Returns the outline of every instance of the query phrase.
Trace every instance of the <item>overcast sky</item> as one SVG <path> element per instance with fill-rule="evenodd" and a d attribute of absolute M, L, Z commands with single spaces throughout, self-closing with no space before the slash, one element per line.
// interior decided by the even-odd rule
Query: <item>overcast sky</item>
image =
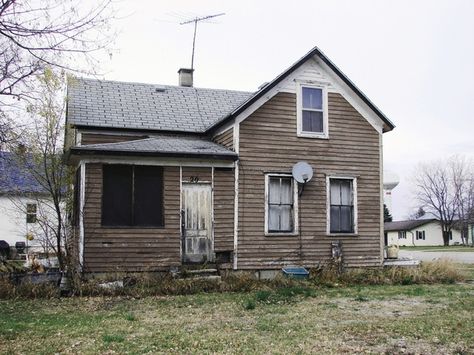
<path fill-rule="evenodd" d="M 215 23 L 203 23 L 198 26 L 195 60 L 195 86 L 255 91 L 259 85 L 272 79 L 316 45 L 396 124 L 395 130 L 384 135 L 384 167 L 398 173 L 401 179 L 400 185 L 393 191 L 393 216 L 398 219 L 405 218 L 416 205 L 411 196 L 409 179 L 419 162 L 442 158 L 455 154 L 474 155 L 474 0 L 423 1 L 334 1 L 202 1 L 144 1 L 122 0 L 115 5 L 123 18 L 114 24 L 120 29 L 111 58 L 104 58 L 105 79 L 177 85 L 179 67 L 190 67 L 193 25 L 178 25 L 182 21 L 198 16 L 225 12 Z"/>

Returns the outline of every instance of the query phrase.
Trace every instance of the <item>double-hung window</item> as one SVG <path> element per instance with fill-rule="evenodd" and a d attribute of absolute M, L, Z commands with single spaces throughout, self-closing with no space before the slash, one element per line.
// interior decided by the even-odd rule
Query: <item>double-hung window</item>
<path fill-rule="evenodd" d="M 146 227 L 162 227 L 164 224 L 163 197 L 163 171 L 162 167 L 150 166 L 116 165 L 103 165 L 103 172 L 102 220 L 102 226 Z"/>
<path fill-rule="evenodd" d="M 416 231 L 416 240 L 425 240 L 425 231 Z"/>
<path fill-rule="evenodd" d="M 352 178 L 329 178 L 329 211 L 328 209 L 329 217 L 329 233 L 347 233 L 352 234 L 356 233 L 356 201 L 355 196 L 356 180 Z"/>
<path fill-rule="evenodd" d="M 26 206 L 26 222 L 29 223 L 36 223 L 37 221 L 37 204 L 35 203 L 28 203 Z"/>
<path fill-rule="evenodd" d="M 309 86 L 302 86 L 299 87 L 298 100 L 298 111 L 297 115 L 298 123 L 298 135 L 305 137 L 312 137 L 327 138 L 327 123 L 327 95 L 325 87 Z"/>
<path fill-rule="evenodd" d="M 398 234 L 398 239 L 407 239 L 406 235 L 406 231 L 399 231 Z"/>
<path fill-rule="evenodd" d="M 287 175 L 266 175 L 266 222 L 265 231 L 267 234 L 288 233 L 294 233 L 296 230 L 295 213 L 296 205 L 295 200 L 297 202 L 295 186 L 292 177 Z"/>

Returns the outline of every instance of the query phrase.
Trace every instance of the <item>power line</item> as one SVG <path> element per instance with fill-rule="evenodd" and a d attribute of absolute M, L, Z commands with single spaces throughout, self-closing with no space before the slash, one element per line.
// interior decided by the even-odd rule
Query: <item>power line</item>
<path fill-rule="evenodd" d="M 196 17 L 192 19 L 190 19 L 180 23 L 180 25 L 186 25 L 184 24 L 194 23 L 194 33 L 193 38 L 192 53 L 191 66 L 191 70 L 195 69 L 194 68 L 194 63 L 195 43 L 196 38 L 197 26 L 198 22 L 205 21 L 216 17 L 225 15 L 225 13 L 219 13 L 217 14 L 204 16 L 202 17 Z"/>

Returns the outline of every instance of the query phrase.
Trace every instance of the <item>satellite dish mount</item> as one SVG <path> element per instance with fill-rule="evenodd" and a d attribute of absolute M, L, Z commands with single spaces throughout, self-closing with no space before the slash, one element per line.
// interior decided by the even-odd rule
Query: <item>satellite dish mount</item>
<path fill-rule="evenodd" d="M 301 161 L 297 163 L 293 166 L 292 173 L 293 178 L 298 182 L 301 187 L 299 190 L 299 196 L 301 196 L 303 192 L 304 188 L 305 185 L 310 181 L 313 176 L 313 170 L 311 166 L 306 162 Z"/>

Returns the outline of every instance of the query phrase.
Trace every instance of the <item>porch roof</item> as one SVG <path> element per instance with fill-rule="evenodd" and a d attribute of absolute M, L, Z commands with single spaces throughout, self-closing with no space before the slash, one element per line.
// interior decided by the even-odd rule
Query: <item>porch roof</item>
<path fill-rule="evenodd" d="M 208 139 L 197 136 L 171 135 L 157 135 L 153 137 L 131 141 L 114 143 L 93 144 L 73 147 L 70 153 L 72 155 L 103 155 L 126 156 L 154 156 L 161 157 L 165 156 L 172 157 L 222 159 L 227 160 L 237 160 L 239 155 L 219 144 L 215 143 Z"/>

